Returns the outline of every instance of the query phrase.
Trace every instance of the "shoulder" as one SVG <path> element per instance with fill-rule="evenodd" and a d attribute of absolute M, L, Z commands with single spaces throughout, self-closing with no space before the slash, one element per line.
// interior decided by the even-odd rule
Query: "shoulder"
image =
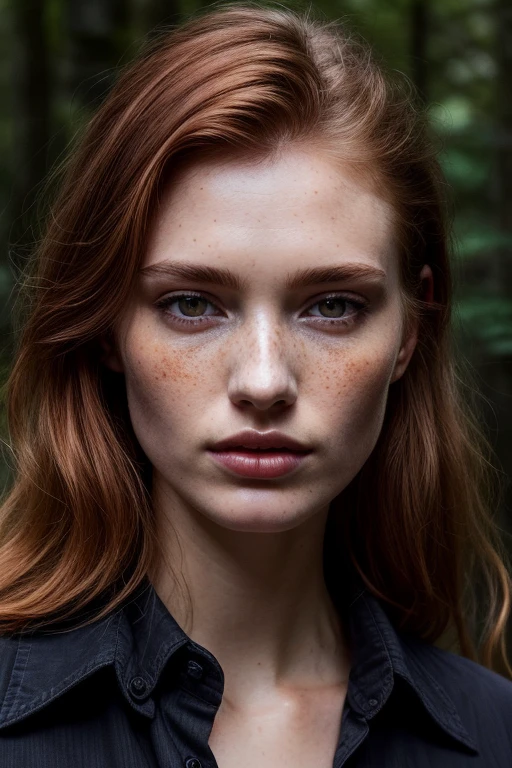
<path fill-rule="evenodd" d="M 417 648 L 417 655 L 427 666 L 430 672 L 445 686 L 449 687 L 455 691 L 462 690 L 473 693 L 477 692 L 484 696 L 492 695 L 512 703 L 512 681 L 474 661 L 448 650 L 442 649 L 436 646 L 424 644 L 419 644 Z"/>
<path fill-rule="evenodd" d="M 19 637 L 0 635 L 0 695 L 6 690 L 17 658 L 20 652 L 20 648 L 23 644 Z"/>
<path fill-rule="evenodd" d="M 424 643 L 408 643 L 408 659 L 414 663 L 419 663 L 430 685 L 435 686 L 453 705 L 469 732 L 474 734 L 481 746 L 496 738 L 505 739 L 501 746 L 508 743 L 512 759 L 512 681 L 474 661 L 447 650 Z"/>
<path fill-rule="evenodd" d="M 20 721 L 44 708 L 104 667 L 113 666 L 115 661 L 120 613 L 93 624 L 64 631 L 31 631 L 19 635 L 0 635 L 0 730 Z"/>

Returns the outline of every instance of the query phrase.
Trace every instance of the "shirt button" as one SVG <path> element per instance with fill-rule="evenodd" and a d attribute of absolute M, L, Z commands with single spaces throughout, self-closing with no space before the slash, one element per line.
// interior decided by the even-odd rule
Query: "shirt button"
<path fill-rule="evenodd" d="M 192 677 L 196 679 L 200 679 L 203 674 L 203 669 L 201 665 L 193 660 L 189 660 L 187 666 L 187 674 Z"/>
<path fill-rule="evenodd" d="M 145 698 L 148 686 L 147 682 L 143 677 L 139 676 L 134 676 L 131 680 L 129 684 L 129 690 L 131 695 L 134 699 L 139 700 Z"/>
<path fill-rule="evenodd" d="M 369 699 L 368 703 L 370 707 L 374 707 L 378 704 L 378 700 L 372 698 L 370 699 Z"/>
<path fill-rule="evenodd" d="M 198 759 L 193 757 L 190 757 L 186 759 L 185 764 L 185 768 L 202 768 L 202 764 L 201 763 Z"/>

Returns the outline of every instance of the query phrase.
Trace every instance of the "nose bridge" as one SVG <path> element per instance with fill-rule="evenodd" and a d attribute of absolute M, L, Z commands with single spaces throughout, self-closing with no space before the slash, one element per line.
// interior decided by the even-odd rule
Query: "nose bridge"
<path fill-rule="evenodd" d="M 230 385 L 230 398 L 238 403 L 249 402 L 259 408 L 267 408 L 275 403 L 283 401 L 289 404 L 296 398 L 296 387 L 294 375 L 289 364 L 288 344 L 286 330 L 275 313 L 267 309 L 259 309 L 246 318 L 239 330 L 238 342 L 235 346 Z"/>

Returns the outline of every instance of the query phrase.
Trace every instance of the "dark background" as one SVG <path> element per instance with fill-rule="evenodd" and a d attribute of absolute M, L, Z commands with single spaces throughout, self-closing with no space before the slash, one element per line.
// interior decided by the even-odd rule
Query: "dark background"
<path fill-rule="evenodd" d="M 473 367 L 482 421 L 495 449 L 505 488 L 503 503 L 496 513 L 510 549 L 507 531 L 511 531 L 512 411 L 512 0 L 320 0 L 313 5 L 326 18 L 345 18 L 353 28 L 367 38 L 388 65 L 408 75 L 427 104 L 432 123 L 441 143 L 441 158 L 453 198 L 455 243 L 454 268 L 456 282 L 455 329 L 458 348 Z M 5 381 L 14 343 L 11 315 L 15 277 L 37 241 L 47 202 L 41 187 L 51 168 L 64 157 L 77 132 L 95 110 L 115 79 L 117 68 L 129 62 L 147 38 L 164 25 L 175 24 L 206 5 L 183 0 L 0 0 L 0 384 Z M 0 429 L 5 455 L 0 461 L 0 496 L 10 477 L 4 402 L 0 397 Z M 287 1 L 291 7 L 308 7 Z"/>

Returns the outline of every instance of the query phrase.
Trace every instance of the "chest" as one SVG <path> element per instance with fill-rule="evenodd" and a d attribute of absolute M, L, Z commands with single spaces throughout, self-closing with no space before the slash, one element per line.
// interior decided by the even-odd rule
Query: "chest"
<path fill-rule="evenodd" d="M 209 739 L 209 745 L 214 755 L 218 768 L 255 768 L 278 765 L 282 768 L 332 768 L 335 752 L 339 741 L 341 720 L 346 691 L 336 690 L 327 694 L 306 696 L 299 702 L 250 714 L 242 714 L 219 708 Z"/>

